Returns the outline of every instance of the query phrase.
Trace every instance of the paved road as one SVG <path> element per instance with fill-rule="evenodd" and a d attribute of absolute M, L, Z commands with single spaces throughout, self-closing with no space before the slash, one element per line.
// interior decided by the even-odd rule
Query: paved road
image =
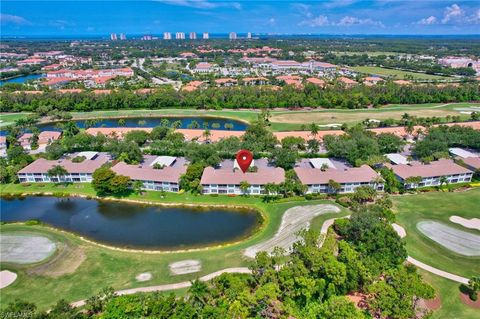
<path fill-rule="evenodd" d="M 116 295 L 125 295 L 132 294 L 140 292 L 168 291 L 172 290 L 191 287 L 191 281 L 178 282 L 180 283 L 158 285 L 156 286 L 142 287 L 116 291 Z M 408 262 L 422 269 L 439 276 L 459 283 L 468 284 L 469 279 L 450 273 L 441 270 L 421 262 L 408 255 L 407 262 Z M 251 270 L 246 267 L 237 267 L 235 268 L 228 268 L 211 273 L 199 278 L 202 281 L 208 281 L 225 273 L 239 273 L 250 274 Z M 326 234 L 329 228 L 337 218 L 333 218 L 325 221 L 321 229 L 321 234 Z M 397 224 L 393 224 L 393 226 L 401 238 L 406 237 L 406 232 L 404 228 Z M 86 304 L 84 299 L 70 304 L 74 307 L 80 307 Z M 351 216 L 346 216 L 344 218 L 348 218 Z"/>

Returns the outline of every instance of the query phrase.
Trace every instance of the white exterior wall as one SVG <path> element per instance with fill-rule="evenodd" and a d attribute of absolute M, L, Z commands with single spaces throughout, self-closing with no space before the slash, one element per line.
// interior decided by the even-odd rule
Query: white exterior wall
<path fill-rule="evenodd" d="M 428 177 L 422 178 L 422 181 L 418 184 L 414 184 L 412 183 L 408 184 L 404 184 L 405 189 L 412 189 L 424 187 L 439 186 L 442 176 L 437 176 L 435 177 Z M 454 184 L 459 183 L 470 182 L 474 173 L 472 172 L 468 173 L 460 174 L 447 175 L 445 176 L 449 184 Z M 397 176 L 397 178 L 400 182 L 404 183 L 403 179 Z"/>
<path fill-rule="evenodd" d="M 36 183 L 53 182 L 70 182 L 87 183 L 92 181 L 92 173 L 71 173 L 67 175 L 63 176 L 59 179 L 55 177 L 49 177 L 47 173 L 18 173 L 17 176 L 20 182 Z"/>
<path fill-rule="evenodd" d="M 354 193 L 355 189 L 361 186 L 369 186 L 378 191 L 384 191 L 384 183 L 362 182 L 363 183 L 357 182 L 352 183 L 341 183 L 342 188 L 337 193 Z M 335 193 L 327 184 L 309 184 L 306 194 L 315 193 Z"/>
<path fill-rule="evenodd" d="M 228 194 L 241 195 L 245 194 L 241 190 L 239 184 L 206 184 L 202 185 L 203 190 L 203 194 Z M 264 194 L 264 185 L 250 185 L 249 190 L 248 188 L 247 194 L 254 195 L 259 195 Z"/>
<path fill-rule="evenodd" d="M 142 189 L 146 190 L 163 191 L 161 190 L 168 192 L 178 192 L 179 190 L 179 184 L 177 183 L 164 182 L 152 181 L 140 180 L 142 181 L 143 185 Z M 136 180 L 131 180 L 134 181 Z"/>

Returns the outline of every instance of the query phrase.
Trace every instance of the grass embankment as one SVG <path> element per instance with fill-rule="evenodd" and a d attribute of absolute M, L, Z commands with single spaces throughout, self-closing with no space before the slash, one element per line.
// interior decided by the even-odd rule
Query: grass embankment
<path fill-rule="evenodd" d="M 403 79 L 407 76 L 411 77 L 415 80 L 424 80 L 431 81 L 435 80 L 446 81 L 451 81 L 455 79 L 447 76 L 433 75 L 424 73 L 420 73 L 408 71 L 399 70 L 373 66 L 359 66 L 357 67 L 352 67 L 352 69 L 358 72 L 368 74 L 375 75 L 384 76 L 396 79 Z"/>
<path fill-rule="evenodd" d="M 433 313 L 431 319 L 443 319 L 447 318 L 466 319 L 476 318 L 478 315 L 478 310 L 467 306 L 462 303 L 459 296 L 460 292 L 458 283 L 443 278 L 422 270 L 419 270 L 419 272 L 425 280 L 433 286 L 441 301 L 441 307 Z"/>
<path fill-rule="evenodd" d="M 398 196 L 393 198 L 395 209 L 397 212 L 397 222 L 405 228 L 407 233 L 406 239 L 407 249 L 409 255 L 425 263 L 445 271 L 469 278 L 474 275 L 480 275 L 480 257 L 469 257 L 457 254 L 449 250 L 438 244 L 421 233 L 416 226 L 418 222 L 426 220 L 433 220 L 441 222 L 449 226 L 475 234 L 480 235 L 480 231 L 465 228 L 462 226 L 448 221 L 450 216 L 455 215 L 470 219 L 475 217 L 479 219 L 480 195 L 480 188 L 476 188 L 468 191 L 452 193 L 442 192 L 435 192 L 423 194 L 404 196 Z"/>
<path fill-rule="evenodd" d="M 179 282 L 196 278 L 223 268 L 243 266 L 248 266 L 251 261 L 242 255 L 243 249 L 273 236 L 280 224 L 282 215 L 288 208 L 300 205 L 307 205 L 327 203 L 331 204 L 331 201 L 299 201 L 265 204 L 260 198 L 246 197 L 225 197 L 195 196 L 188 194 L 167 194 L 163 200 L 158 192 L 147 192 L 144 196 L 132 195 L 127 199 L 165 203 L 248 206 L 261 211 L 265 218 L 264 227 L 250 238 L 236 244 L 195 251 L 170 253 L 152 253 L 130 252 L 109 249 L 82 240 L 76 235 L 42 226 L 28 226 L 20 224 L 9 224 L 0 226 L 1 232 L 26 232 L 45 235 L 58 242 L 66 243 L 71 246 L 82 250 L 87 258 L 73 273 L 54 278 L 28 274 L 32 267 L 2 264 L 1 269 L 10 269 L 18 273 L 19 277 L 15 283 L 2 290 L 2 306 L 18 298 L 34 302 L 42 309 L 46 309 L 61 297 L 71 302 L 86 298 L 99 291 L 102 287 L 111 286 L 116 290 L 137 287 Z M 64 187 L 48 184 L 43 187 L 37 185 L 25 186 L 12 184 L 1 187 L 1 192 L 14 194 L 44 192 L 61 192 L 66 194 L 95 195 L 90 185 L 77 184 Z M 193 274 L 172 276 L 169 272 L 169 263 L 186 259 L 198 259 L 203 263 L 201 272 Z M 154 278 L 147 282 L 137 282 L 134 277 L 143 272 L 151 272 Z M 324 219 L 331 218 L 334 214 L 328 214 L 316 218 L 312 223 L 313 227 L 319 227 Z M 348 214 L 344 209 L 342 214 L 335 214 L 336 217 Z"/>

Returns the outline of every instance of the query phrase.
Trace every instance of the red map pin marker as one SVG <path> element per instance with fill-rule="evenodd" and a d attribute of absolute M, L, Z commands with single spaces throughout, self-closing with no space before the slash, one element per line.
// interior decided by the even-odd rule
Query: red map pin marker
<path fill-rule="evenodd" d="M 236 160 L 239 166 L 244 173 L 246 172 L 252 162 L 253 158 L 253 154 L 250 151 L 246 150 L 240 150 L 236 155 Z"/>

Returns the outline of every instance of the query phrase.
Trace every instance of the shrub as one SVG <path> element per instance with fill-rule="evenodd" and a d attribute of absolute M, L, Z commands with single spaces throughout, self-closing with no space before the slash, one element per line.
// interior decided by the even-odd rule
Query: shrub
<path fill-rule="evenodd" d="M 42 224 L 41 221 L 34 219 L 33 220 L 29 220 L 25 222 L 25 225 L 29 226 L 33 226 Z"/>

